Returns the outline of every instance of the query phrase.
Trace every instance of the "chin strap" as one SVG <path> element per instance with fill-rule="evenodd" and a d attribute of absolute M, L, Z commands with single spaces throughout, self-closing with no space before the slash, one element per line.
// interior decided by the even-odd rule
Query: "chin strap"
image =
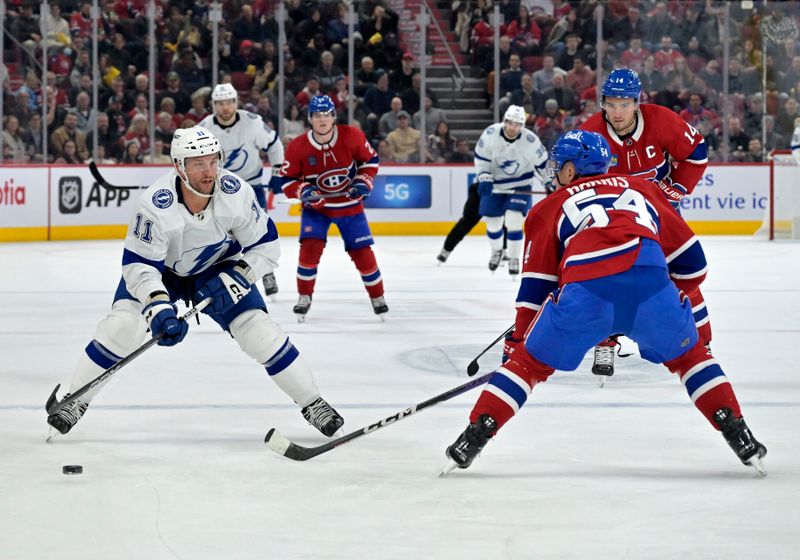
<path fill-rule="evenodd" d="M 195 195 L 200 197 L 209 199 L 213 197 L 216 193 L 218 188 L 219 176 L 215 181 L 214 187 L 211 193 L 209 194 L 202 193 L 193 188 L 185 173 L 182 171 L 177 171 L 178 175 L 181 180 L 186 187 Z"/>

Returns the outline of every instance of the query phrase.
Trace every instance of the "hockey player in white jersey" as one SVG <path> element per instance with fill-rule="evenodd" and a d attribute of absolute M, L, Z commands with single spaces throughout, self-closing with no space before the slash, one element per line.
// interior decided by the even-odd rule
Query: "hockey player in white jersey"
<path fill-rule="evenodd" d="M 219 139 L 223 152 L 223 167 L 245 179 L 254 189 L 260 207 L 267 208 L 267 190 L 272 183 L 272 177 L 278 172 L 284 161 L 284 149 L 276 131 L 269 129 L 258 114 L 238 109 L 238 93 L 230 83 L 216 85 L 211 94 L 213 113 L 198 123 L 207 129 Z M 271 296 L 279 292 L 273 269 L 268 269 L 262 279 L 266 295 Z M 273 172 L 266 178 L 263 173 L 262 152 L 267 154 Z M 272 189 L 277 193 L 282 192 L 279 186 Z"/>
<path fill-rule="evenodd" d="M 514 277 L 520 273 L 520 260 L 523 241 L 523 226 L 525 217 L 531 206 L 532 199 L 530 192 L 534 186 L 539 186 L 545 182 L 544 173 L 548 158 L 547 152 L 540 140 L 534 133 L 524 128 L 526 116 L 523 107 L 512 105 L 507 109 L 502 123 L 495 123 L 484 130 L 475 149 L 474 159 L 479 193 L 481 198 L 479 212 L 485 219 L 491 250 L 489 269 L 495 271 L 503 258 L 503 226 L 507 231 L 507 247 L 509 258 L 509 273 Z"/>
<path fill-rule="evenodd" d="M 253 191 L 247 183 L 234 174 L 223 170 L 220 143 L 207 129 L 197 126 L 177 131 L 170 148 L 175 168 L 157 180 L 140 196 L 125 239 L 122 261 L 122 274 L 110 312 L 98 325 L 94 337 L 85 348 L 69 385 L 73 393 L 142 345 L 148 328 L 161 346 L 172 346 L 182 342 L 190 326 L 176 315 L 175 301 L 198 302 L 212 298 L 203 312 L 233 337 L 245 353 L 264 366 L 269 377 L 300 406 L 305 419 L 326 436 L 332 436 L 343 424 L 343 418 L 322 398 L 309 368 L 289 339 L 267 312 L 263 299 L 253 285 L 264 271 L 275 267 L 280 254 L 277 231 L 271 219 L 257 203 Z M 98 386 L 47 418 L 53 433 L 65 434 L 80 420 L 98 390 Z"/>

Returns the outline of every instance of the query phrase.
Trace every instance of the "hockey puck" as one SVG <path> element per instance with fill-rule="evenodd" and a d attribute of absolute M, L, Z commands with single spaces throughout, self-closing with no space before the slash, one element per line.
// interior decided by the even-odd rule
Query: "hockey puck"
<path fill-rule="evenodd" d="M 62 473 L 65 475 L 77 475 L 83 473 L 83 467 L 80 465 L 64 465 L 62 468 Z"/>

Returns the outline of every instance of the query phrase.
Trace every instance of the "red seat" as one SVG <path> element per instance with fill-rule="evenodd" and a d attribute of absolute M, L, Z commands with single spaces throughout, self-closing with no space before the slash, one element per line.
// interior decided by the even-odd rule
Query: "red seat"
<path fill-rule="evenodd" d="M 527 56 L 522 59 L 522 66 L 525 71 L 532 73 L 539 70 L 543 68 L 543 56 Z"/>
<path fill-rule="evenodd" d="M 233 86 L 240 94 L 244 92 L 249 93 L 252 87 L 255 78 L 244 72 L 231 72 L 231 82 Z"/>

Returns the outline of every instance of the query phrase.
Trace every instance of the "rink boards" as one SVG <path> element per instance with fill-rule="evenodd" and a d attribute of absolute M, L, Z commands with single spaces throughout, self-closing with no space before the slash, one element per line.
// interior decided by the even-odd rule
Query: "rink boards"
<path fill-rule="evenodd" d="M 98 186 L 85 166 L 5 166 L 0 167 L 0 241 L 30 241 L 123 238 L 140 189 L 108 190 Z M 444 235 L 460 216 L 474 172 L 472 165 L 447 166 L 443 165 L 383 165 L 376 180 L 373 194 L 366 202 L 368 216 L 374 235 Z M 682 213 L 698 234 L 753 234 L 761 225 L 768 199 L 769 169 L 768 164 L 711 164 L 692 195 L 682 202 Z M 147 185 L 170 168 L 163 166 L 129 166 L 115 165 L 100 167 L 105 180 L 114 185 Z M 269 197 L 269 212 L 282 235 L 297 235 L 299 231 L 299 207 L 279 203 L 283 196 Z M 481 223 L 472 233 L 482 233 L 484 229 Z M 534 195 L 534 202 L 542 196 Z"/>

